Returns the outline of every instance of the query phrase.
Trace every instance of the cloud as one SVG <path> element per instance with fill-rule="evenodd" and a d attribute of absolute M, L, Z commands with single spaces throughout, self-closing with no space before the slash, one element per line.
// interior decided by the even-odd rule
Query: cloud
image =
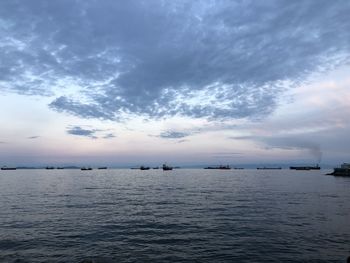
<path fill-rule="evenodd" d="M 87 137 L 94 139 L 97 139 L 97 136 L 95 134 L 100 130 L 94 129 L 83 128 L 79 126 L 69 126 L 66 131 L 68 134 L 73 135 Z"/>
<path fill-rule="evenodd" d="M 182 132 L 172 131 L 165 131 L 167 132 L 162 132 L 158 137 L 166 139 L 179 139 L 187 137 L 191 135 L 191 133 Z"/>
<path fill-rule="evenodd" d="M 111 139 L 117 137 L 112 133 L 105 133 L 109 130 L 96 129 L 92 128 L 89 126 L 68 126 L 66 130 L 67 133 L 71 135 L 86 137 L 94 139 L 101 139 L 99 138 L 106 139 Z"/>
<path fill-rule="evenodd" d="M 299 138 L 302 136 L 296 136 L 292 137 L 263 137 L 259 139 L 270 147 L 273 148 L 288 149 L 286 150 L 295 149 L 307 150 L 314 159 L 319 163 L 321 162 L 323 153 L 322 152 L 320 144 L 314 141 L 310 138 L 309 139 L 305 139 Z"/>
<path fill-rule="evenodd" d="M 2 0 L 0 4 L 0 35 L 2 40 L 0 46 L 0 89 L 9 92 L 54 96 L 50 109 L 86 118 L 118 120 L 125 115 L 142 115 L 151 118 L 158 118 L 178 115 L 207 119 L 262 118 L 271 113 L 276 107 L 282 92 L 303 82 L 311 73 L 323 71 L 348 62 L 350 51 L 350 21 L 348 17 L 350 10 L 350 2 L 341 0 L 298 1 L 274 0 L 268 2 L 219 0 L 215 1 L 155 1 L 97 1 L 67 0 L 46 2 L 42 0 L 34 1 Z"/>
<path fill-rule="evenodd" d="M 286 135 L 285 136 L 281 135 L 269 136 L 245 136 L 229 137 L 229 139 L 238 140 L 251 140 L 263 145 L 265 149 L 273 149 L 275 148 L 287 150 L 304 150 L 308 151 L 313 158 L 319 163 L 321 162 L 323 154 L 322 152 L 320 143 L 317 142 L 321 141 L 320 139 L 320 134 L 316 133 L 306 133 L 308 132 L 302 134 Z"/>
<path fill-rule="evenodd" d="M 101 138 L 107 139 L 111 139 L 117 137 L 112 133 L 110 133 L 105 135 Z"/>
<path fill-rule="evenodd" d="M 217 155 L 243 155 L 243 153 L 239 152 L 218 152 L 213 154 Z"/>
<path fill-rule="evenodd" d="M 89 119 L 90 118 L 111 119 L 115 118 L 113 113 L 109 113 L 109 114 L 103 111 L 99 105 L 88 104 L 84 104 L 73 100 L 63 96 L 61 96 L 53 101 L 53 102 L 49 104 L 49 107 L 60 112 L 65 112 L 80 116 L 81 117 Z"/>
<path fill-rule="evenodd" d="M 31 137 L 27 137 L 27 139 L 37 139 L 41 137 L 39 136 L 29 136 Z"/>

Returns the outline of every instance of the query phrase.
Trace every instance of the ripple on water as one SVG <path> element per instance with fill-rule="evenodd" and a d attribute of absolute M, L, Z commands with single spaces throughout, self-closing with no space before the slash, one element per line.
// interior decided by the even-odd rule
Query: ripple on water
<path fill-rule="evenodd" d="M 0 179 L 0 262 L 84 262 L 145 262 L 344 262 L 349 253 L 350 233 L 349 217 L 350 213 L 350 180 L 336 180 L 322 175 L 322 171 L 313 173 L 312 180 L 308 173 L 281 170 L 271 173 L 252 170 L 223 173 L 219 171 L 188 170 L 184 169 L 165 174 L 153 170 L 146 174 L 141 171 L 113 170 L 87 175 L 79 171 L 54 173 L 43 171 L 17 171 L 11 174 L 2 173 Z"/>

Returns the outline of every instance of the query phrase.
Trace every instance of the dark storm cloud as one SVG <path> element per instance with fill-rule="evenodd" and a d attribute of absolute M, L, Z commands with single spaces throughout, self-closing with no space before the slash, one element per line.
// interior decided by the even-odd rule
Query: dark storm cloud
<path fill-rule="evenodd" d="M 153 118 L 177 115 L 212 118 L 260 118 L 274 111 L 280 93 L 287 87 L 297 85 L 313 72 L 318 72 L 344 63 L 349 58 L 350 44 L 350 2 L 342 0 L 329 1 L 325 0 L 296 1 L 282 0 L 256 1 L 231 1 L 227 0 L 207 1 L 156 1 L 68 0 L 54 1 L 38 0 L 34 1 L 4 0 L 0 3 L 0 35 L 2 39 L 0 46 L 0 89 L 22 93 L 44 95 L 57 94 L 57 98 L 49 105 L 52 109 L 88 118 L 96 118 L 116 120 L 121 113 L 144 115 Z M 74 98 L 69 97 L 71 93 L 60 88 L 59 79 L 69 78 L 80 84 L 80 89 Z M 84 102 L 80 101 L 79 96 L 84 96 Z"/>

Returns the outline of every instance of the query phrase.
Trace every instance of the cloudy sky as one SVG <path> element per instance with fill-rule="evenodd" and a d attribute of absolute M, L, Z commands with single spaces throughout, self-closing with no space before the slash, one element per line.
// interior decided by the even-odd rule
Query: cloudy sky
<path fill-rule="evenodd" d="M 314 163 L 335 164 L 350 160 L 350 18 L 350 0 L 310 0 L 306 1 L 272 0 L 263 1 L 199 0 L 136 0 L 0 0 L 0 165 L 85 164 L 125 165 L 170 163 L 182 165 L 217 164 L 221 163 L 240 164 Z"/>

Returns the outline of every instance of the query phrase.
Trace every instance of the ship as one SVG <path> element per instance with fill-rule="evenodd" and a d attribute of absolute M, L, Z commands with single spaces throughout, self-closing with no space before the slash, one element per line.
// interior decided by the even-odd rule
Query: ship
<path fill-rule="evenodd" d="M 94 170 L 90 167 L 86 168 L 87 167 L 82 167 L 81 170 L 83 171 L 87 171 Z"/>
<path fill-rule="evenodd" d="M 328 175 L 341 176 L 350 176 L 350 163 L 343 163 L 340 168 L 334 168 L 334 171 L 333 172 L 328 174 Z"/>
<path fill-rule="evenodd" d="M 203 168 L 206 169 L 214 169 L 225 170 L 229 170 L 232 168 L 228 165 L 221 165 L 219 166 L 210 166 Z"/>
<path fill-rule="evenodd" d="M 52 170 L 56 168 L 55 167 L 49 166 L 48 166 L 44 169 L 48 170 Z"/>
<path fill-rule="evenodd" d="M 4 166 L 0 169 L 3 170 L 15 170 L 18 168 L 14 167 L 10 167 Z"/>
<path fill-rule="evenodd" d="M 320 170 L 320 166 L 318 164 L 315 166 L 291 166 L 290 169 L 293 170 Z"/>
<path fill-rule="evenodd" d="M 166 165 L 168 164 L 163 164 L 162 169 L 165 171 L 173 170 L 173 167 Z"/>
<path fill-rule="evenodd" d="M 151 168 L 149 167 L 142 166 L 141 165 L 140 170 L 149 170 Z"/>
<path fill-rule="evenodd" d="M 279 167 L 257 167 L 257 170 L 280 170 L 283 168 Z"/>
<path fill-rule="evenodd" d="M 98 170 L 106 170 L 108 168 L 106 167 L 98 167 Z"/>

